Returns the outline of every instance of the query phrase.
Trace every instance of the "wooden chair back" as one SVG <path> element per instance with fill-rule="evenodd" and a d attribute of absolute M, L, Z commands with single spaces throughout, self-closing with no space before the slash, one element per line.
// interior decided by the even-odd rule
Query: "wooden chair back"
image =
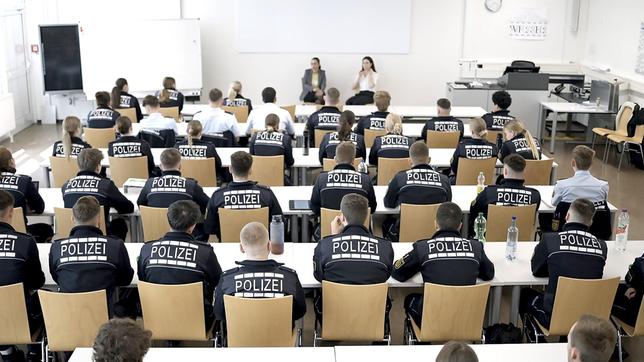
<path fill-rule="evenodd" d="M 294 122 L 296 121 L 296 105 L 284 105 L 279 107 L 285 110 L 288 111 L 291 117 Z"/>
<path fill-rule="evenodd" d="M 319 148 L 322 141 L 325 135 L 336 131 L 334 130 L 318 129 L 314 129 L 314 146 L 315 148 Z"/>
<path fill-rule="evenodd" d="M 333 219 L 341 214 L 341 211 L 332 209 L 325 208 L 321 208 L 320 223 L 321 223 L 320 227 L 321 237 L 325 237 L 331 235 L 331 228 L 330 226 Z M 371 221 L 371 214 L 369 209 L 369 214 L 364 222 L 364 226 L 369 229 Z"/>
<path fill-rule="evenodd" d="M 247 120 L 249 113 L 249 111 L 248 106 L 222 106 L 221 108 L 225 111 L 233 114 L 238 122 L 241 123 L 245 123 Z"/>
<path fill-rule="evenodd" d="M 229 347 L 295 347 L 295 336 L 292 326 L 292 296 L 288 296 L 273 298 L 241 298 L 228 295 L 224 295 L 224 304 L 226 312 L 227 341 Z"/>
<path fill-rule="evenodd" d="M 117 187 L 123 187 L 123 184 L 130 178 L 147 179 L 149 175 L 148 172 L 148 162 L 147 157 L 143 156 L 138 157 L 109 157 L 109 166 L 110 177 Z"/>
<path fill-rule="evenodd" d="M 336 165 L 336 163 L 335 159 L 325 158 L 323 160 L 323 171 L 330 171 L 334 169 Z M 354 167 L 357 171 L 360 164 L 363 160 L 362 158 L 355 158 L 353 164 Z"/>
<path fill-rule="evenodd" d="M 284 155 L 274 156 L 259 156 L 253 155 L 252 178 L 261 185 L 272 186 L 284 186 Z"/>
<path fill-rule="evenodd" d="M 427 131 L 426 142 L 428 147 L 433 149 L 438 148 L 446 148 L 455 149 L 458 145 L 460 137 L 460 132 L 454 132 L 432 131 Z"/>
<path fill-rule="evenodd" d="M 128 117 L 130 119 L 131 123 L 138 123 L 136 109 L 132 107 L 128 108 L 120 108 L 114 109 L 122 116 Z"/>
<path fill-rule="evenodd" d="M 365 129 L 364 132 L 364 138 L 366 147 L 368 148 L 372 147 L 376 137 L 386 135 L 386 131 L 384 130 L 379 130 Z"/>
<path fill-rule="evenodd" d="M 496 157 L 486 159 L 475 159 L 459 158 L 458 163 L 458 167 L 456 177 L 456 185 L 477 185 L 479 173 L 483 171 L 486 180 L 486 184 L 493 184 L 495 179 L 495 169 L 497 161 Z"/>
<path fill-rule="evenodd" d="M 499 133 L 503 138 L 503 131 L 488 130 L 485 137 L 487 141 L 496 145 L 497 144 L 497 140 Z"/>
<path fill-rule="evenodd" d="M 24 290 L 22 283 L 12 284 L 13 285 L 0 286 L 0 299 L 2 302 L 2 308 L 0 308 L 0 324 L 3 328 L 0 328 L 0 344 L 5 345 L 28 344 L 32 343 L 31 335 L 28 316 L 26 306 Z"/>
<path fill-rule="evenodd" d="M 144 241 L 158 240 L 171 230 L 167 217 L 167 208 L 159 208 L 144 206 L 140 205 L 139 208 L 143 232 L 143 237 Z"/>
<path fill-rule="evenodd" d="M 22 233 L 27 233 L 26 224 L 25 222 L 24 211 L 22 207 L 14 207 L 13 212 L 13 216 L 11 221 L 11 225 L 15 230 L 16 231 Z"/>
<path fill-rule="evenodd" d="M 616 116 L 616 125 L 615 134 L 622 136 L 628 136 L 628 124 L 632 117 L 633 116 L 635 104 L 632 102 L 624 102 L 620 107 Z"/>
<path fill-rule="evenodd" d="M 61 188 L 65 182 L 77 175 L 79 171 L 79 168 L 76 157 L 53 157 L 53 156 L 48 159 L 50 159 L 50 166 L 52 174 L 51 187 L 54 188 Z"/>
<path fill-rule="evenodd" d="M 180 115 L 178 106 L 174 106 L 176 107 L 161 107 L 159 108 L 159 112 L 163 117 L 170 118 L 174 119 L 177 122 L 182 122 Z"/>
<path fill-rule="evenodd" d="M 510 206 L 488 205 L 487 223 L 486 240 L 491 242 L 500 241 L 506 241 L 507 237 L 507 230 L 511 223 L 512 216 L 517 216 L 517 226 L 519 230 L 519 234 L 518 241 L 532 241 L 535 237 L 534 231 L 535 225 L 535 219 L 537 204 L 532 205 Z"/>
<path fill-rule="evenodd" d="M 94 148 L 107 148 L 110 142 L 116 140 L 116 135 L 114 129 L 110 128 L 94 128 L 84 127 L 84 138 L 86 142 L 90 144 Z"/>
<path fill-rule="evenodd" d="M 550 185 L 550 178 L 552 170 L 553 159 L 545 159 L 543 160 L 526 160 L 526 165 L 524 173 L 525 185 Z"/>
<path fill-rule="evenodd" d="M 69 237 L 71 230 L 74 226 L 72 208 L 62 208 L 54 207 L 54 215 L 55 237 L 58 238 L 65 238 Z M 106 223 L 104 210 L 104 206 L 101 206 L 101 210 L 99 216 L 99 227 L 105 236 L 106 234 Z"/>
<path fill-rule="evenodd" d="M 269 211 L 267 207 L 261 207 L 263 208 L 251 209 L 233 209 L 219 208 L 218 210 L 221 233 L 221 238 L 220 242 L 240 242 L 240 233 L 242 228 L 250 222 L 261 222 L 268 230 L 269 220 Z"/>
<path fill-rule="evenodd" d="M 92 347 L 98 331 L 101 326 L 109 320 L 107 304 L 106 290 L 83 293 L 61 293 L 38 290 L 47 336 L 49 350 L 54 352 L 71 351 L 79 347 Z"/>
<path fill-rule="evenodd" d="M 185 158 L 181 160 L 181 173 L 183 177 L 187 177 L 195 179 L 203 187 L 217 187 L 217 181 L 215 158 L 195 159 L 189 159 Z"/>
<path fill-rule="evenodd" d="M 440 204 L 418 205 L 404 203 L 400 205 L 400 217 L 399 240 L 401 242 L 413 242 L 424 239 L 429 239 L 436 231 L 435 220 L 437 211 Z"/>
<path fill-rule="evenodd" d="M 383 186 L 387 186 L 397 173 L 401 171 L 408 170 L 411 166 L 411 162 L 409 158 L 391 158 L 379 157 L 378 161 L 377 180 L 377 185 Z"/>

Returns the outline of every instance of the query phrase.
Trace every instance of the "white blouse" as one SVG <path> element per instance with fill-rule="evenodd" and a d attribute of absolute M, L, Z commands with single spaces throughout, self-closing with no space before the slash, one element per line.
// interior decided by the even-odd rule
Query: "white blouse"
<path fill-rule="evenodd" d="M 361 76 L 359 73 L 357 77 L 356 78 L 356 82 L 358 82 L 359 86 L 359 91 L 368 91 L 375 92 L 376 86 L 377 88 L 378 78 L 378 73 L 376 72 L 372 72 L 373 81 L 374 85 L 373 87 L 370 87 L 369 80 L 369 75 L 365 76 Z"/>

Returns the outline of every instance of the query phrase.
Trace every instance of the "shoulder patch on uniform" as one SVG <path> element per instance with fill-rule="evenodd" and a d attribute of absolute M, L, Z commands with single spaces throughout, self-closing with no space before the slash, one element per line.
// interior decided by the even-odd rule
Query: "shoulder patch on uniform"
<path fill-rule="evenodd" d="M 238 272 L 240 269 L 240 267 L 234 267 L 236 268 L 229 269 L 225 271 L 223 271 L 222 276 L 223 276 Z"/>
<path fill-rule="evenodd" d="M 257 187 L 269 190 L 271 189 L 270 186 L 266 185 L 256 184 Z"/>
<path fill-rule="evenodd" d="M 285 266 L 284 265 L 280 265 L 279 267 L 278 265 L 278 269 L 288 271 L 296 274 L 297 273 L 296 270 L 293 269 Z"/>

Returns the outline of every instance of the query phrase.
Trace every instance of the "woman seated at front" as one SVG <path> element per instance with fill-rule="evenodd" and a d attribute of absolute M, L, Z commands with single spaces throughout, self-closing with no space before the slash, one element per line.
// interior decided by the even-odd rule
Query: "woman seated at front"
<path fill-rule="evenodd" d="M 378 76 L 373 59 L 369 56 L 365 56 L 362 61 L 362 66 L 353 83 L 352 88 L 357 93 L 346 101 L 346 105 L 361 105 L 372 104 L 375 90 L 378 82 Z"/>
<path fill-rule="evenodd" d="M 305 70 L 304 76 L 302 78 L 302 92 L 299 99 L 307 103 L 311 103 L 324 104 L 324 100 L 323 98 L 326 85 L 326 80 L 325 71 L 321 69 L 320 60 L 316 57 L 311 58 L 311 68 Z"/>

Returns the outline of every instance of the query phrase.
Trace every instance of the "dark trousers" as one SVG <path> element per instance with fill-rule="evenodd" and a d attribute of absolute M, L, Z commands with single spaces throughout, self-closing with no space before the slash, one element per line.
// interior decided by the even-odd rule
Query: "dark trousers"
<path fill-rule="evenodd" d="M 37 243 L 45 243 L 50 242 L 54 234 L 52 226 L 48 224 L 42 223 L 36 223 L 34 224 L 30 224 L 26 226 L 27 233 L 31 235 L 35 238 Z"/>
<path fill-rule="evenodd" d="M 546 328 L 549 328 L 551 315 L 543 308 L 544 297 L 543 293 L 530 288 L 525 288 L 521 290 L 520 296 L 519 311 L 521 316 L 527 314 L 535 318 L 540 324 Z"/>
<path fill-rule="evenodd" d="M 362 105 L 373 104 L 374 102 L 374 92 L 368 91 L 360 91 L 360 92 L 349 98 L 346 102 L 347 105 Z"/>
<path fill-rule="evenodd" d="M 625 284 L 620 284 L 617 291 L 613 307 L 612 308 L 612 314 L 622 321 L 631 326 L 635 325 L 640 306 L 642 302 L 643 296 L 642 292 L 640 291 L 631 299 L 625 296 L 625 293 L 628 288 Z"/>
<path fill-rule="evenodd" d="M 107 234 L 118 238 L 124 241 L 127 235 L 128 231 L 127 224 L 125 220 L 121 218 L 115 218 L 108 222 L 107 229 Z"/>
<path fill-rule="evenodd" d="M 325 104 L 324 103 L 323 97 L 318 97 L 315 92 L 311 91 L 304 96 L 303 101 L 309 103 Z"/>
<path fill-rule="evenodd" d="M 417 293 L 413 293 L 406 296 L 404 302 L 404 306 L 406 314 L 413 320 L 418 327 L 421 327 L 422 320 L 423 300 L 423 294 Z"/>

